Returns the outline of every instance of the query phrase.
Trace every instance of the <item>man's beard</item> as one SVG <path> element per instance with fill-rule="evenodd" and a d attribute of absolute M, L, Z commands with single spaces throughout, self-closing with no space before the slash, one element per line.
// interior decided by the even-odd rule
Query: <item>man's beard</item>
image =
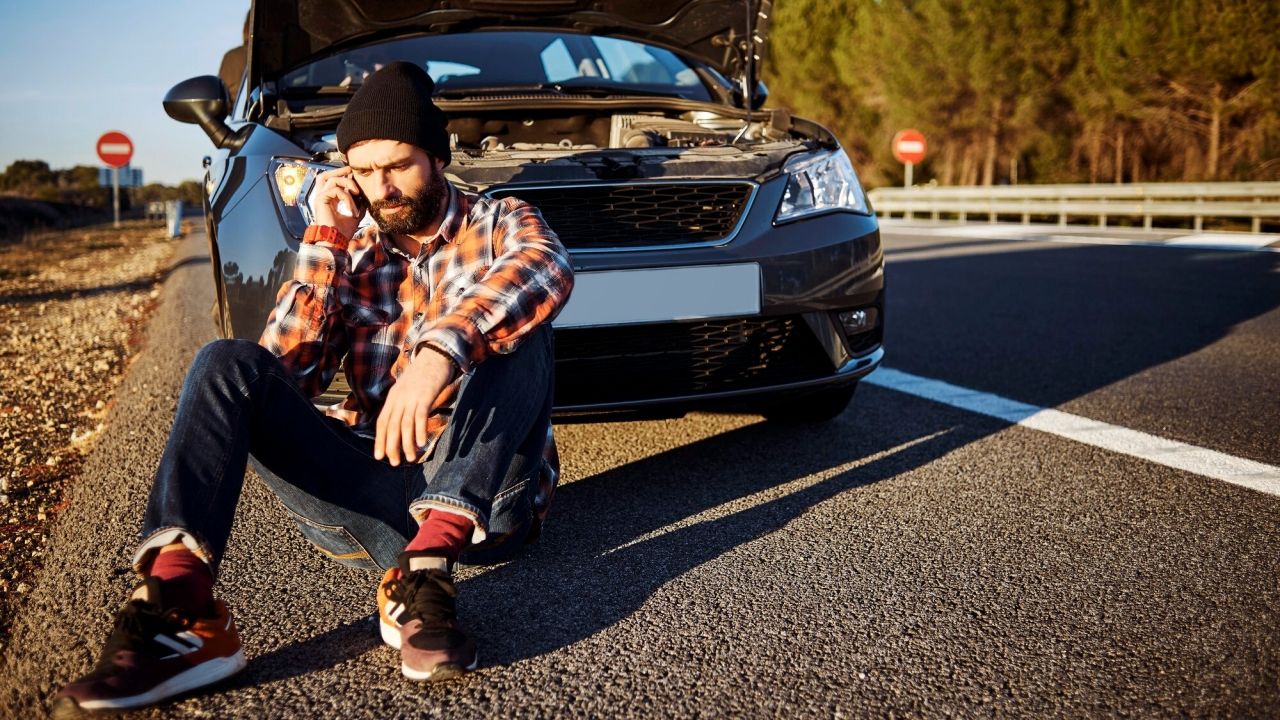
<path fill-rule="evenodd" d="M 449 195 L 442 174 L 433 173 L 432 178 L 419 194 L 411 196 L 405 195 L 392 199 L 379 200 L 371 203 L 371 214 L 382 232 L 394 235 L 399 234 L 416 234 L 426 229 L 442 211 Z M 404 209 L 389 217 L 383 214 L 383 210 L 402 206 Z"/>

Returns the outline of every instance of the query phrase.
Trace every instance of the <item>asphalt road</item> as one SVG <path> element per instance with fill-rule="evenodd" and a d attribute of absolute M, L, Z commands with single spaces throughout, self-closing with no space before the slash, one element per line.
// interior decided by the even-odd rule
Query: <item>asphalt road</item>
<path fill-rule="evenodd" d="M 566 478 L 543 541 L 515 563 L 462 574 L 460 612 L 479 639 L 482 669 L 440 687 L 414 685 L 399 676 L 396 654 L 378 643 L 373 615 L 374 575 L 329 564 L 312 551 L 259 483 L 248 484 L 218 589 L 235 610 L 250 657 L 249 668 L 217 691 L 139 713 L 136 717 L 269 717 L 966 716 L 1280 716 L 1280 497 L 865 383 L 848 413 L 823 427 L 778 430 L 751 416 L 694 415 L 680 420 L 558 428 Z M 1280 465 L 1280 254 L 889 235 L 887 367 L 1271 465 Z M 111 424 L 50 543 L 49 564 L 18 626 L 0 677 L 0 716 L 35 716 L 60 683 L 88 668 L 132 579 L 126 569 L 152 468 L 163 444 L 186 362 L 211 333 L 207 263 L 197 236 L 166 286 L 150 341 L 122 389 Z"/>

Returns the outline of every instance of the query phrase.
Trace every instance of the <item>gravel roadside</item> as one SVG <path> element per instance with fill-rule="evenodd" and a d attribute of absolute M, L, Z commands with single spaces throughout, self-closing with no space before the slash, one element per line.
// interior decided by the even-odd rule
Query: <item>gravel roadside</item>
<path fill-rule="evenodd" d="M 67 490 L 81 472 L 84 459 L 101 430 L 115 390 L 140 343 L 141 332 L 151 314 L 175 245 L 154 223 L 127 222 L 118 230 L 105 226 L 51 234 L 0 247 L 0 615 L 0 653 L 6 648 L 13 619 L 31 590 L 44 553 L 50 526 L 70 502 Z"/>

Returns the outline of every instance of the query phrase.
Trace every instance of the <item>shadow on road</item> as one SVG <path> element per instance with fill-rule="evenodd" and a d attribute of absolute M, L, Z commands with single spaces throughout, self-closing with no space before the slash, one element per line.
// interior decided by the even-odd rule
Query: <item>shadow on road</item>
<path fill-rule="evenodd" d="M 252 660 L 247 671 L 234 676 L 218 688 L 210 688 L 207 692 L 216 692 L 225 689 L 256 686 L 322 671 L 360 656 L 380 645 L 374 616 L 367 616 L 340 625 L 323 633 L 260 655 Z"/>
<path fill-rule="evenodd" d="M 855 410 L 835 422 L 816 428 L 777 428 L 760 423 L 712 437 L 572 483 L 558 494 L 551 529 L 540 545 L 524 557 L 465 581 L 460 588 L 466 619 L 479 638 L 487 664 L 504 665 L 564 648 L 610 627 L 634 613 L 663 586 L 696 567 L 781 528 L 824 500 L 907 472 L 972 441 L 997 427 L 919 427 L 917 432 L 895 436 L 851 433 Z M 766 498 L 746 500 L 744 510 L 721 507 L 763 492 Z M 816 475 L 820 478 L 794 488 L 779 486 Z M 801 454 L 794 450 L 801 442 L 811 448 Z"/>

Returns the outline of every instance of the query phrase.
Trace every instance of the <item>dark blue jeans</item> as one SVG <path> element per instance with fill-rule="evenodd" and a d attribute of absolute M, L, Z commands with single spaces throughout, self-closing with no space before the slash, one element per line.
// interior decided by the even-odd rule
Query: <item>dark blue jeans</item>
<path fill-rule="evenodd" d="M 340 421 L 321 414 L 296 386 L 279 360 L 257 344 L 242 340 L 216 340 L 200 350 L 188 372 L 169 439 L 151 490 L 134 565 L 138 569 L 153 550 L 180 539 L 216 569 L 225 549 L 249 460 L 309 541 L 337 562 L 369 569 L 392 567 L 428 509 L 439 508 L 468 516 L 477 523 L 472 542 L 518 548 L 532 521 L 532 502 L 550 428 L 553 365 L 551 327 L 543 326 L 530 335 L 512 354 L 490 356 L 465 377 L 449 425 L 426 462 L 395 467 L 372 457 L 373 440 L 356 433 Z"/>

